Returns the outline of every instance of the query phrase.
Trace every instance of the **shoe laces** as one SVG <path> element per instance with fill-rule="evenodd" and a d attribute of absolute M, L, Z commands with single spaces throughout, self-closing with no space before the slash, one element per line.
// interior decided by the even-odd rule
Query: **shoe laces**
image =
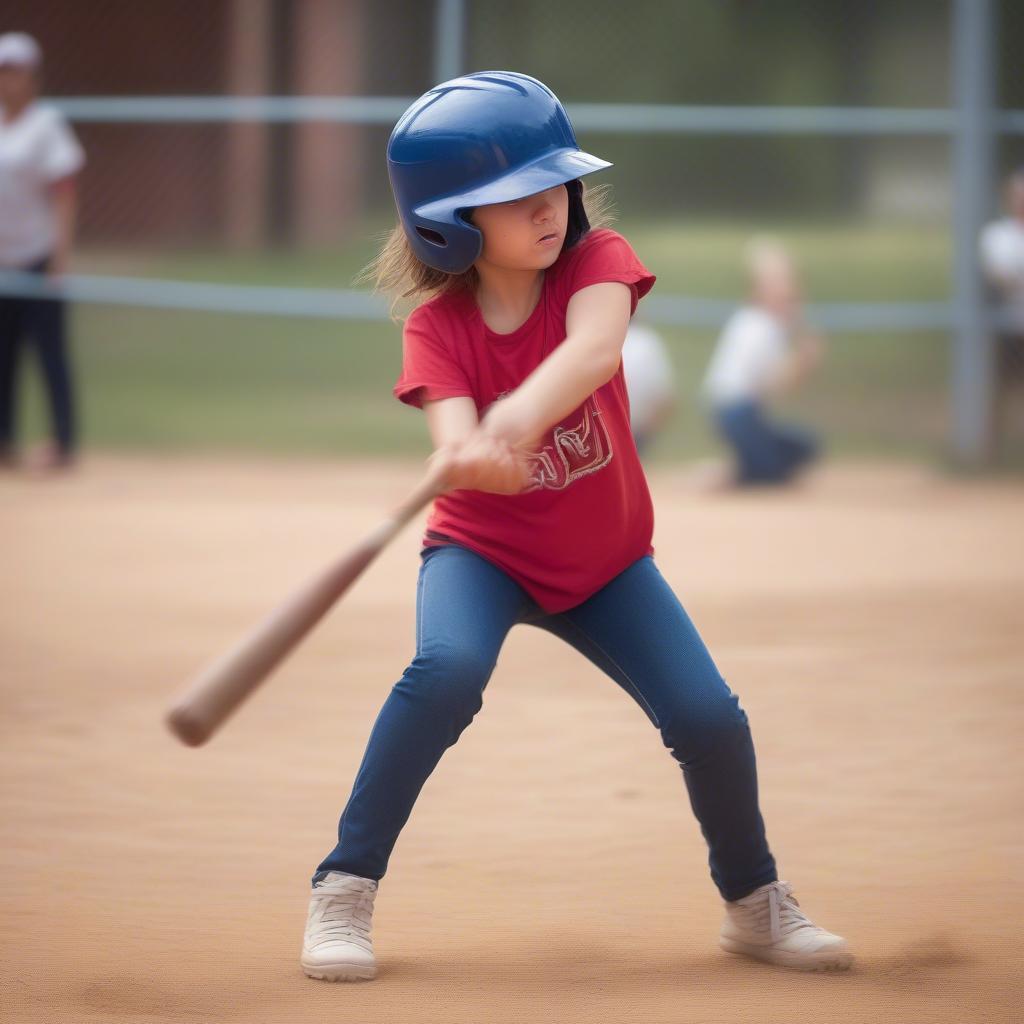
<path fill-rule="evenodd" d="M 369 948 L 374 896 L 377 888 L 375 883 L 366 884 L 360 881 L 341 891 L 333 889 L 319 893 L 315 887 L 312 896 L 316 904 L 315 945 L 338 941 L 352 941 Z"/>
<path fill-rule="evenodd" d="M 790 883 L 783 881 L 776 881 L 756 893 L 733 904 L 747 920 L 748 926 L 762 932 L 767 927 L 772 941 L 776 943 L 783 935 L 789 935 L 799 930 L 808 928 L 816 931 L 820 930 L 807 917 L 799 907 L 799 903 L 793 894 Z"/>

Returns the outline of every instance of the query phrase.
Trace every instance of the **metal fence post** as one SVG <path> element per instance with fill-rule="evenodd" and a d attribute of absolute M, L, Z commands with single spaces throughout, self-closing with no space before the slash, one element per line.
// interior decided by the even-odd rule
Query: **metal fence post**
<path fill-rule="evenodd" d="M 953 330 L 951 363 L 952 445 L 955 458 L 969 464 L 982 464 L 992 455 L 993 347 L 978 257 L 978 236 L 990 212 L 993 189 L 993 61 L 991 0 L 952 0 L 952 71 L 956 124 L 953 140 Z"/>
<path fill-rule="evenodd" d="M 434 83 L 443 82 L 459 76 L 463 72 L 465 23 L 465 0 L 436 0 L 434 52 Z"/>

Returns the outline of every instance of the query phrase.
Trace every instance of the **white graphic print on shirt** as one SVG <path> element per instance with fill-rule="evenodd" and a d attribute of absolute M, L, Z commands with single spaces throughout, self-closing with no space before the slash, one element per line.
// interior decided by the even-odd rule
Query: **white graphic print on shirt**
<path fill-rule="evenodd" d="M 591 395 L 582 406 L 582 420 L 571 429 L 559 425 L 552 429 L 548 441 L 539 452 L 530 453 L 531 469 L 531 482 L 523 493 L 540 489 L 563 490 L 582 477 L 600 470 L 613 459 L 611 440 L 595 395 Z"/>

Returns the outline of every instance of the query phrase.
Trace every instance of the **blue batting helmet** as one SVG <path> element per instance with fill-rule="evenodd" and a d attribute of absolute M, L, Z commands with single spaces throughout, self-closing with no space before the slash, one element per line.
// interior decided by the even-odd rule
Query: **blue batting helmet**
<path fill-rule="evenodd" d="M 569 221 L 565 246 L 573 245 L 589 228 L 582 202 L 581 176 L 607 167 L 611 164 L 580 150 L 567 114 L 557 97 L 542 83 L 524 74 L 495 71 L 468 75 L 437 85 L 412 104 L 395 125 L 387 149 L 389 175 L 403 229 L 417 257 L 429 266 L 455 275 L 468 269 L 479 256 L 483 241 L 481 233 L 464 215 L 472 208 L 522 198 L 565 183 L 570 195 Z"/>

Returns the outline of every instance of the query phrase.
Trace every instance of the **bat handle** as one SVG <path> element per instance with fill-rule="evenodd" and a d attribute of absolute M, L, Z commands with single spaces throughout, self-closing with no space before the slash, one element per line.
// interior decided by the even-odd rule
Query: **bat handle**
<path fill-rule="evenodd" d="M 451 466 L 450 458 L 439 454 L 433 458 L 427 472 L 420 482 L 403 502 L 391 514 L 381 528 L 392 524 L 395 533 L 412 519 L 428 504 L 444 492 L 447 485 L 447 479 Z"/>

